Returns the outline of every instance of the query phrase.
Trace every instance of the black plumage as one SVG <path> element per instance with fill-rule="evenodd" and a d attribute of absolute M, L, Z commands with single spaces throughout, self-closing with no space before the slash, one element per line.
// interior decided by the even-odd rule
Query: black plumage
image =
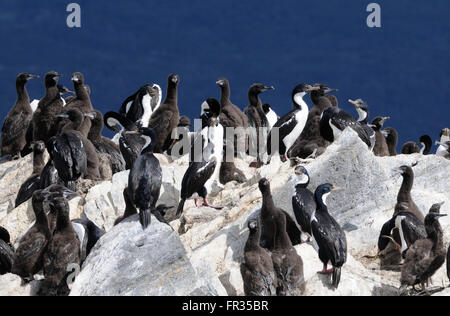
<path fill-rule="evenodd" d="M 298 228 L 295 222 L 287 212 L 275 206 L 271 192 L 269 180 L 262 178 L 259 183 L 259 188 L 262 194 L 263 202 L 262 200 L 261 215 L 261 230 L 262 228 L 261 246 L 271 251 L 275 248 L 276 234 L 276 230 L 275 219 L 278 213 L 282 213 L 285 214 L 287 224 L 286 228 L 290 241 L 293 245 L 297 245 L 301 243 L 301 232 Z"/>
<path fill-rule="evenodd" d="M 427 215 L 425 219 L 425 225 L 427 234 L 427 238 L 418 240 L 412 245 L 407 253 L 405 261 L 402 267 L 401 277 L 400 281 L 402 286 L 401 291 L 409 286 L 414 286 L 418 284 L 422 284 L 422 290 L 425 291 L 425 282 L 434 275 L 437 270 L 445 263 L 446 253 L 443 243 L 443 234 L 442 229 L 439 223 L 439 218 L 446 215 L 432 212 Z"/>
<path fill-rule="evenodd" d="M 320 126 L 321 134 L 327 141 L 332 142 L 348 127 L 352 128 L 358 135 L 361 140 L 370 148 L 371 144 L 370 138 L 366 131 L 359 122 L 350 115 L 344 111 L 336 107 L 330 107 L 324 110 L 323 115 L 320 121 Z"/>
<path fill-rule="evenodd" d="M 311 223 L 312 217 L 316 210 L 316 204 L 314 194 L 307 188 L 309 184 L 310 180 L 309 174 L 306 169 L 302 166 L 297 166 L 295 169 L 295 175 L 293 181 L 293 187 L 292 204 L 295 217 L 302 231 L 302 233 L 307 234 L 308 238 L 312 235 L 311 227 Z"/>
<path fill-rule="evenodd" d="M 133 167 L 135 162 L 139 156 L 145 144 L 145 140 L 138 134 L 134 133 L 126 133 L 131 132 L 137 131 L 138 127 L 131 121 L 124 116 L 119 114 L 115 112 L 107 112 L 104 117 L 104 122 L 107 128 L 117 133 L 120 133 L 119 141 L 119 145 L 120 151 L 124 159 L 126 164 L 125 168 L 130 171 Z"/>
<path fill-rule="evenodd" d="M 0 226 L 0 275 L 3 275 L 11 272 L 12 267 L 14 258 L 14 248 L 11 243 L 10 238 L 9 232 L 4 228 Z"/>
<path fill-rule="evenodd" d="M 18 275 L 27 281 L 34 280 L 33 276 L 43 268 L 43 257 L 52 236 L 50 232 L 47 217 L 44 210 L 44 203 L 46 196 L 39 190 L 34 192 L 32 200 L 33 209 L 36 219 L 34 224 L 19 241 L 19 245 L 14 256 L 14 263 L 12 269 L 12 273 Z"/>
<path fill-rule="evenodd" d="M 120 114 L 126 117 L 131 121 L 135 123 L 139 127 L 147 127 L 152 114 L 155 109 L 160 106 L 161 100 L 160 89 L 158 85 L 152 84 L 146 84 L 140 88 L 137 92 L 125 99 L 119 111 Z"/>
<path fill-rule="evenodd" d="M 274 87 L 270 87 L 262 84 L 257 83 L 252 85 L 249 90 L 248 95 L 250 105 L 245 108 L 244 112 L 247 117 L 249 127 L 251 128 L 249 137 L 249 150 L 250 154 L 256 154 L 257 160 L 256 162 L 250 164 L 250 167 L 260 168 L 263 164 L 262 155 L 265 151 L 269 124 L 262 106 L 262 102 L 259 95 L 265 91 L 274 90 Z"/>
<path fill-rule="evenodd" d="M 55 167 L 54 162 L 50 159 L 45 166 L 40 176 L 40 189 L 44 189 L 52 185 L 64 185 L 64 181 L 60 178 L 57 170 Z"/>
<path fill-rule="evenodd" d="M 260 226 L 257 220 L 250 220 L 248 223 L 249 232 L 249 237 L 244 249 L 244 261 L 241 265 L 241 273 L 244 285 L 244 292 L 246 296 L 272 296 L 276 295 L 276 290 L 278 286 L 277 282 L 277 278 L 270 253 L 259 245 L 260 242 L 261 232 Z"/>
<path fill-rule="evenodd" d="M 87 154 L 82 140 L 83 136 L 78 130 L 83 122 L 83 115 L 77 110 L 71 110 L 66 116 L 71 118 L 70 122 L 64 127 L 61 134 L 50 139 L 46 146 L 55 167 L 58 172 L 58 175 L 67 187 L 74 189 L 74 182 L 84 175 L 87 169 Z"/>
<path fill-rule="evenodd" d="M 1 132 L 1 138 L 0 157 L 8 155 L 12 158 L 19 157 L 20 159 L 21 152 L 25 147 L 27 143 L 26 138 L 27 131 L 33 115 L 33 111 L 30 105 L 30 99 L 25 86 L 28 81 L 39 77 L 26 73 L 20 73 L 16 79 L 16 83 L 17 99 L 13 107 L 7 115 L 4 121 Z"/>
<path fill-rule="evenodd" d="M 116 219 L 114 225 L 115 226 L 119 224 L 124 220 L 136 214 L 138 214 L 136 207 L 135 207 L 128 191 L 128 187 L 126 187 L 123 191 L 123 195 L 125 203 L 125 207 L 124 214 Z"/>
<path fill-rule="evenodd" d="M 321 273 L 326 274 L 332 274 L 332 285 L 337 288 L 340 282 L 341 274 L 341 269 L 347 259 L 347 242 L 345 233 L 341 227 L 333 217 L 329 214 L 326 202 L 327 196 L 336 188 L 330 184 L 323 184 L 318 187 L 315 192 L 315 198 L 317 206 L 316 212 L 313 216 L 311 224 L 313 238 L 318 247 L 319 258 L 322 262 L 324 266 Z M 328 270 L 327 269 L 328 262 L 332 265 L 334 269 Z"/>
<path fill-rule="evenodd" d="M 426 238 L 426 231 L 423 222 L 413 214 L 405 209 L 404 210 L 396 214 L 383 228 L 380 234 L 379 245 L 380 250 L 384 250 L 387 246 L 386 242 L 389 242 L 389 238 L 386 238 L 386 236 L 394 239 L 404 259 L 410 246 L 420 239 Z M 406 209 L 408 204 L 402 204 Z M 391 228 L 389 232 L 387 231 L 388 227 Z M 393 232 L 394 228 L 396 229 L 396 233 Z"/>
<path fill-rule="evenodd" d="M 369 125 L 369 119 L 370 111 L 369 106 L 366 102 L 361 99 L 357 99 L 359 100 L 349 100 L 350 103 L 353 104 L 359 116 L 357 121 L 358 121 L 366 132 L 370 139 L 371 144 L 370 148 L 373 150 L 376 145 L 376 132 L 373 128 L 373 126 L 371 126 L 373 123 Z"/>
<path fill-rule="evenodd" d="M 305 283 L 303 267 L 303 262 L 293 246 L 286 230 L 287 228 L 287 215 L 283 212 L 277 212 L 273 219 L 275 228 L 275 243 L 274 248 L 272 251 L 272 259 L 277 278 L 277 296 L 301 296 L 305 290 Z"/>
<path fill-rule="evenodd" d="M 208 142 L 202 153 L 201 158 L 195 157 L 193 161 L 190 164 L 183 177 L 181 191 L 181 198 L 177 210 L 177 215 L 179 215 L 183 212 L 184 206 L 186 200 L 193 197 L 195 200 L 196 207 L 201 207 L 202 205 L 198 203 L 198 198 L 200 197 L 204 199 L 203 206 L 209 206 L 210 206 L 207 197 L 208 192 L 205 186 L 206 182 L 211 178 L 217 166 L 217 160 L 214 154 L 214 143 L 208 138 Z M 215 120 L 210 124 L 215 124 Z"/>
<path fill-rule="evenodd" d="M 82 239 L 78 238 L 81 244 L 81 261 L 84 261 L 89 255 L 92 249 L 100 238 L 103 236 L 103 232 L 95 223 L 88 219 L 77 219 L 72 221 L 72 224 L 77 224 L 82 226 L 83 230 Z"/>
<path fill-rule="evenodd" d="M 61 196 L 50 200 L 50 204 L 57 210 L 57 218 L 56 227 L 43 258 L 43 265 L 44 279 L 41 291 L 47 295 L 52 296 L 60 296 L 69 294 L 68 282 L 67 277 L 71 272 L 69 268 L 73 265 L 79 267 L 81 263 L 81 257 L 80 242 L 70 220 L 69 213 L 69 206 L 67 200 Z"/>
<path fill-rule="evenodd" d="M 109 139 L 101 135 L 104 126 L 103 117 L 102 113 L 99 111 L 95 111 L 88 114 L 92 116 L 92 125 L 88 135 L 88 138 L 95 147 L 98 154 L 99 153 L 103 153 L 108 155 L 111 167 L 113 174 L 124 171 L 126 166 L 125 161 L 121 154 L 119 146 Z"/>
<path fill-rule="evenodd" d="M 162 170 L 158 159 L 154 156 L 153 151 L 157 137 L 151 128 L 141 128 L 138 132 L 146 138 L 146 144 L 145 146 L 130 172 L 128 182 L 128 190 L 132 203 L 139 211 L 141 225 L 142 225 L 145 230 L 149 225 L 151 220 L 150 213 L 154 209 L 159 198 L 162 181 Z"/>

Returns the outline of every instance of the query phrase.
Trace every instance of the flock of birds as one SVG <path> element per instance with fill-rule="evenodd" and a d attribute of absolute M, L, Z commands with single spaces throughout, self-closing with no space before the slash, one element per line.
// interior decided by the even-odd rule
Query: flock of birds
<path fill-rule="evenodd" d="M 165 215 L 171 207 L 158 204 L 162 182 L 162 169 L 156 153 L 176 157 L 189 155 L 189 165 L 182 180 L 181 199 L 176 213 L 181 216 L 187 199 L 194 199 L 196 206 L 220 207 L 211 205 L 208 199 L 213 183 L 246 182 L 245 174 L 235 166 L 234 157 L 251 153 L 256 158 L 249 167 L 260 168 L 278 153 L 283 162 L 290 160 L 294 168 L 292 202 L 295 218 L 275 206 L 268 179 L 261 179 L 259 186 L 263 199 L 260 218 L 248 222 L 250 232 L 241 269 L 246 295 L 301 295 L 305 289 L 302 260 L 293 247 L 303 242 L 312 242 L 323 265 L 322 274 L 331 275 L 331 285 L 337 288 L 341 278 L 341 269 L 347 259 L 347 242 L 344 230 L 330 214 L 327 204 L 328 194 L 339 189 L 330 184 L 320 185 L 314 193 L 309 190 L 310 174 L 299 162 L 319 156 L 349 126 L 376 156 L 395 156 L 399 133 L 393 128 L 382 128 L 389 117 L 376 117 L 369 124 L 369 106 L 362 100 L 350 101 L 358 114 L 358 119 L 339 108 L 337 98 L 330 93 L 337 91 L 322 84 L 299 84 L 292 91 L 293 109 L 280 118 L 271 107 L 261 101 L 260 95 L 275 88 L 261 84 L 253 84 L 248 91 L 249 106 L 243 111 L 230 101 L 230 83 L 223 77 L 216 82 L 221 91 L 220 101 L 211 97 L 202 103 L 200 115 L 201 129 L 191 132 L 191 119 L 180 115 L 178 105 L 179 75 L 169 75 L 166 95 L 163 101 L 160 85 L 146 84 L 124 101 L 118 112 L 101 113 L 93 108 L 90 98 L 90 89 L 80 72 L 72 75 L 74 93 L 58 84 L 61 75 L 51 70 L 44 78 L 46 92 L 43 98 L 31 102 L 25 86 L 28 81 L 39 77 L 23 72 L 16 78 L 17 100 L 2 126 L 1 155 L 10 160 L 33 154 L 33 174 L 21 186 L 16 201 L 16 207 L 31 199 L 37 222 L 21 237 L 16 250 L 11 244 L 8 232 L 0 226 L 0 274 L 13 272 L 29 283 L 41 270 L 44 276 L 43 295 L 67 295 L 70 290 L 66 282 L 68 265 L 82 263 L 104 232 L 89 220 L 69 220 L 69 201 L 77 196 L 83 179 L 98 181 L 106 180 L 104 169 L 115 173 L 130 169 L 128 184 L 123 193 L 126 204 L 125 214 L 116 220 L 116 225 L 136 213 L 144 230 L 151 224 L 151 215 L 167 225 Z M 443 242 L 443 233 L 439 223 L 441 204 L 435 204 L 425 218 L 410 196 L 414 177 L 413 166 L 403 166 L 398 171 L 403 177 L 394 216 L 382 227 L 378 244 L 381 252 L 391 248 L 404 258 L 401 277 L 402 290 L 420 284 L 425 292 L 425 284 L 444 263 L 446 254 Z M 416 142 L 408 142 L 402 148 L 402 154 L 429 154 L 433 145 L 431 137 L 424 135 Z M 450 159 L 450 128 L 441 131 L 437 155 Z M 101 136 L 104 126 L 117 133 L 113 140 Z M 230 139 L 225 133 L 226 128 L 234 128 L 236 134 Z M 310 109 L 304 99 L 308 93 L 314 106 Z M 46 163 L 45 152 L 51 156 Z M 230 151 L 231 157 L 223 157 Z"/>

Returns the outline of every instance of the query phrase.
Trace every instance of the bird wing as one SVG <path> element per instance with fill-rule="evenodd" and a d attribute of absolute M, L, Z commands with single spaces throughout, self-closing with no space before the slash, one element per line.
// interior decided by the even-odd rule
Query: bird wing
<path fill-rule="evenodd" d="M 345 234 L 336 222 L 332 217 L 330 217 L 332 225 L 327 228 L 330 228 L 326 230 L 316 221 L 312 221 L 312 231 L 315 238 L 319 246 L 322 245 L 324 249 L 319 249 L 326 253 L 328 257 L 331 261 L 334 266 L 342 266 L 346 261 L 347 244 Z"/>
<path fill-rule="evenodd" d="M 7 244 L 2 240 L 0 240 L 0 273 L 4 270 L 9 271 L 7 272 L 11 271 L 13 260 L 14 253 L 10 246 Z"/>
<path fill-rule="evenodd" d="M 370 137 L 367 132 L 360 123 L 355 120 L 352 116 L 343 111 L 339 111 L 339 112 L 332 116 L 331 119 L 331 123 L 339 129 L 343 131 L 345 128 L 350 127 L 356 132 L 363 142 L 367 144 L 370 148 L 371 142 Z"/>
<path fill-rule="evenodd" d="M 7 116 L 4 122 L 2 129 L 2 146 L 8 146 L 12 143 L 18 138 L 25 134 L 26 134 L 29 125 L 31 120 L 31 114 L 23 112 L 12 114 Z"/>
<path fill-rule="evenodd" d="M 165 111 L 163 116 L 159 115 L 156 117 L 150 120 L 149 125 L 149 127 L 153 129 L 156 134 L 159 135 L 162 133 L 167 132 L 167 130 L 170 126 L 170 123 L 172 118 L 174 114 L 172 111 Z"/>
<path fill-rule="evenodd" d="M 58 175 L 62 180 L 66 181 L 73 178 L 73 172 L 72 167 L 74 163 L 72 157 L 71 151 L 69 147 L 66 142 L 66 138 L 63 136 L 55 136 L 50 139 L 47 145 L 48 150 L 49 148 L 49 153 L 55 167 L 58 171 Z"/>
<path fill-rule="evenodd" d="M 67 133 L 65 135 L 69 144 L 71 144 L 70 148 L 73 164 L 73 168 L 74 176 L 78 178 L 85 172 L 87 164 L 87 157 L 86 152 L 84 148 L 82 140 L 76 135 L 72 133 Z"/>
<path fill-rule="evenodd" d="M 216 157 L 212 157 L 210 161 L 206 162 L 195 162 L 191 163 L 191 164 L 186 172 L 182 182 L 182 195 L 188 198 L 193 194 L 201 190 L 204 186 L 206 182 L 210 179 L 213 174 L 216 167 L 217 162 Z"/>
<path fill-rule="evenodd" d="M 32 235 L 36 237 L 32 240 L 28 238 L 20 241 L 18 249 L 16 250 L 14 264 L 20 265 L 27 261 L 32 257 L 35 256 L 41 252 L 43 248 L 45 248 L 47 244 L 47 238 L 42 234 L 36 235 Z"/>

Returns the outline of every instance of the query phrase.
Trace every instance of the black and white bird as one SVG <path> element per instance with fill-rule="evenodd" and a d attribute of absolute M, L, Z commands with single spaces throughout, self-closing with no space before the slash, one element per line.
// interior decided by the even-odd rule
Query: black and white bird
<path fill-rule="evenodd" d="M 439 145 L 439 155 L 437 156 L 443 157 L 450 160 L 450 141 L 446 141 L 448 142 L 436 142 L 436 145 Z"/>
<path fill-rule="evenodd" d="M 358 120 L 357 120 L 366 131 L 370 139 L 371 145 L 371 149 L 372 151 L 376 143 L 376 134 L 372 127 L 369 124 L 369 118 L 370 112 L 369 107 L 367 103 L 361 99 L 353 100 L 349 99 L 349 102 L 354 105 L 355 108 L 358 114 Z"/>
<path fill-rule="evenodd" d="M 426 231 L 423 222 L 413 214 L 407 211 L 408 205 L 404 203 L 402 204 L 406 209 L 394 215 L 391 220 L 385 223 L 380 233 L 380 236 L 378 242 L 378 247 L 380 251 L 383 251 L 388 245 L 390 241 L 394 241 L 394 243 L 404 259 L 409 248 L 416 241 L 420 239 L 426 238 Z"/>
<path fill-rule="evenodd" d="M 370 150 L 371 144 L 370 137 L 364 127 L 354 118 L 343 110 L 336 107 L 328 107 L 323 113 L 322 117 L 320 121 L 320 126 L 321 134 L 327 141 L 332 142 L 340 137 L 343 131 L 348 127 L 352 128 L 358 135 L 361 140 L 367 145 Z"/>
<path fill-rule="evenodd" d="M 93 222 L 88 219 L 75 219 L 77 220 L 72 220 L 72 224 L 73 228 L 77 234 L 78 238 L 80 242 L 81 264 L 88 257 L 92 249 L 100 238 L 102 237 L 103 231 Z"/>
<path fill-rule="evenodd" d="M 9 232 L 4 228 L 0 226 L 0 275 L 3 275 L 11 272 L 12 267 L 14 258 L 14 252 L 15 250 L 11 243 L 10 236 Z"/>
<path fill-rule="evenodd" d="M 130 172 L 128 182 L 128 188 L 131 200 L 133 204 L 139 211 L 140 223 L 145 230 L 150 225 L 151 219 L 151 211 L 155 209 L 160 193 L 162 182 L 162 171 L 159 160 L 155 156 L 153 152 L 155 144 L 156 135 L 151 128 L 140 128 L 138 132 L 146 141 L 141 153 L 135 162 L 133 167 Z"/>
<path fill-rule="evenodd" d="M 308 92 L 319 89 L 319 87 L 313 87 L 309 85 L 299 84 L 294 89 L 292 93 L 292 98 L 294 109 L 282 117 L 274 126 L 268 135 L 267 144 L 267 152 L 269 156 L 267 163 L 270 163 L 271 157 L 278 151 L 283 162 L 288 160 L 287 154 L 292 146 L 301 134 L 307 122 L 309 110 L 308 106 L 303 99 Z M 272 144 L 272 139 L 274 140 L 274 144 Z M 276 142 L 277 138 L 279 142 Z"/>
<path fill-rule="evenodd" d="M 208 132 L 209 130 L 217 127 L 219 123 L 218 117 L 214 116 L 209 119 L 209 127 L 204 128 L 199 136 L 203 138 L 207 137 L 206 145 L 200 153 L 195 153 L 193 159 L 188 168 L 182 180 L 181 198 L 177 210 L 177 215 L 180 215 L 183 211 L 185 202 L 187 199 L 194 198 L 196 207 L 206 206 L 220 209 L 220 208 L 210 205 L 207 196 L 210 191 L 208 191 L 207 184 L 212 178 L 216 171 L 218 163 L 217 158 L 215 138 L 214 132 Z M 203 205 L 198 202 L 200 197 L 204 200 Z M 222 155 L 222 147 L 219 147 L 220 155 Z M 223 138 L 219 140 L 223 141 Z"/>
<path fill-rule="evenodd" d="M 126 99 L 123 103 L 119 111 L 119 113 L 123 115 L 133 122 L 139 127 L 148 127 L 149 122 L 153 112 L 157 110 L 161 103 L 162 99 L 162 90 L 160 86 L 156 84 L 147 84 L 142 86 L 138 91 Z"/>
<path fill-rule="evenodd" d="M 114 112 L 107 112 L 104 116 L 104 122 L 106 127 L 112 131 L 118 133 L 118 139 L 119 147 L 126 164 L 126 169 L 131 170 L 134 164 L 142 150 L 145 144 L 145 140 L 138 134 L 132 133 L 127 133 L 127 131 L 130 132 L 136 131 L 138 127 L 132 121 L 128 119 L 124 116 L 118 113 Z"/>
<path fill-rule="evenodd" d="M 327 198 L 332 191 L 337 190 L 337 188 L 330 184 L 323 184 L 318 187 L 315 192 L 315 198 L 317 206 L 316 212 L 313 214 L 311 222 L 312 235 L 314 244 L 318 249 L 319 257 L 323 264 L 322 274 L 332 274 L 332 285 L 337 288 L 339 284 L 341 276 L 341 269 L 347 259 L 347 242 L 345 233 L 341 227 L 333 217 L 328 213 Z M 330 263 L 333 267 L 331 270 L 327 270 L 327 265 Z"/>
<path fill-rule="evenodd" d="M 304 167 L 299 165 L 300 166 L 295 167 L 295 174 L 291 181 L 292 181 L 292 205 L 296 220 L 300 227 L 302 232 L 302 240 L 308 240 L 312 237 L 311 224 L 312 217 L 316 210 L 316 204 L 314 194 L 307 188 L 310 182 L 310 178 L 308 172 Z"/>

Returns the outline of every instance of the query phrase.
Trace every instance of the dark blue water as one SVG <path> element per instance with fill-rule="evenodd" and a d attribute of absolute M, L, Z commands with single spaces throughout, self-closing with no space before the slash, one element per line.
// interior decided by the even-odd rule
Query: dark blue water
<path fill-rule="evenodd" d="M 277 90 L 263 95 L 263 101 L 271 103 L 279 114 L 287 112 L 291 106 L 290 94 L 294 85 L 303 82 L 310 83 L 323 82 L 340 90 L 337 94 L 344 109 L 356 116 L 353 108 L 346 100 L 350 98 L 362 98 L 368 102 L 374 115 L 392 116 L 389 124 L 399 130 L 401 143 L 427 133 L 436 140 L 441 129 L 448 126 L 450 73 L 448 58 L 450 49 L 450 4 L 449 0 L 419 1 L 406 0 L 378 1 L 382 8 L 382 29 L 369 29 L 366 24 L 366 5 L 372 1 L 351 0 L 305 1 L 294 0 L 272 1 L 267 0 L 225 1 L 205 0 L 139 1 L 79 0 L 82 10 L 82 29 L 69 29 L 66 25 L 66 7 L 69 1 L 48 1 L 2 0 L 0 4 L 0 116 L 1 122 L 16 98 L 14 82 L 17 73 L 25 71 L 42 75 L 52 69 L 64 74 L 62 82 L 69 87 L 71 74 L 76 71 L 82 71 L 92 89 L 93 105 L 104 112 L 111 109 L 118 110 L 123 100 L 145 83 L 159 83 L 165 89 L 168 73 L 175 72 L 181 75 L 179 111 L 192 118 L 198 116 L 201 102 L 208 97 L 219 97 L 219 89 L 215 84 L 216 78 L 224 76 L 230 80 L 232 89 L 232 101 L 243 108 L 248 104 L 247 95 L 248 88 L 254 81 L 276 86 Z M 42 80 L 29 83 L 28 90 L 32 98 L 41 98 L 44 92 Z"/>

